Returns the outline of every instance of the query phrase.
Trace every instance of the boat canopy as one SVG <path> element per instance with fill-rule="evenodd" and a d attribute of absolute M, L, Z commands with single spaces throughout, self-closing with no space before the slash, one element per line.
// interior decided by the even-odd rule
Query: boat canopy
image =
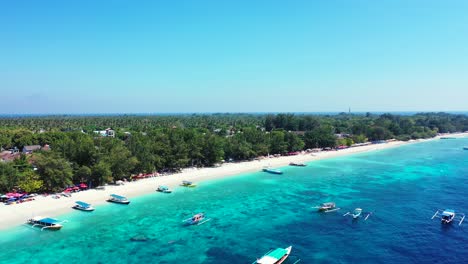
<path fill-rule="evenodd" d="M 454 214 L 455 212 L 455 211 L 451 209 L 447 209 L 443 211 L 442 215 L 445 216 L 450 216 Z"/>
<path fill-rule="evenodd" d="M 185 184 L 190 185 L 193 183 L 190 181 L 183 181 L 182 183 Z"/>
<path fill-rule="evenodd" d="M 87 203 L 80 201 L 76 201 L 76 204 L 80 206 L 85 208 L 89 208 L 91 205 Z"/>
<path fill-rule="evenodd" d="M 56 219 L 50 218 L 42 218 L 44 219 L 37 220 L 37 221 L 48 224 L 56 224 L 60 223 L 60 221 Z"/>
<path fill-rule="evenodd" d="M 125 200 L 128 198 L 119 195 L 113 194 L 110 195 L 110 196 L 116 199 L 121 200 Z"/>

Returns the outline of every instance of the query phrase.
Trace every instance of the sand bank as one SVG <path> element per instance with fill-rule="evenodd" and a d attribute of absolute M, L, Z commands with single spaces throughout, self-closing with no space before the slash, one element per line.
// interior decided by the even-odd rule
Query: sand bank
<path fill-rule="evenodd" d="M 80 200 L 96 205 L 105 203 L 109 195 L 113 193 L 130 197 L 154 193 L 158 185 L 166 185 L 172 188 L 177 188 L 182 180 L 189 180 L 198 183 L 203 181 L 228 177 L 244 173 L 260 171 L 265 166 L 277 167 L 286 166 L 291 162 L 307 162 L 359 153 L 386 149 L 403 145 L 428 140 L 417 140 L 408 142 L 396 141 L 383 144 L 375 144 L 350 148 L 337 151 L 325 151 L 314 153 L 306 153 L 294 156 L 271 157 L 260 160 L 251 161 L 236 163 L 226 163 L 219 167 L 195 169 L 185 169 L 180 173 L 164 176 L 149 178 L 133 182 L 129 182 L 119 186 L 110 185 L 106 186 L 105 190 L 91 190 L 75 193 L 70 198 L 64 197 L 58 199 L 54 199 L 50 196 L 46 197 L 41 196 L 37 197 L 35 201 L 11 205 L 6 205 L 0 204 L 0 210 L 1 220 L 0 229 L 5 229 L 23 224 L 30 217 L 39 215 L 52 217 L 67 213 L 71 211 L 75 201 Z M 461 133 L 457 134 L 450 134 L 450 137 L 463 137 L 468 136 L 468 133 Z"/>

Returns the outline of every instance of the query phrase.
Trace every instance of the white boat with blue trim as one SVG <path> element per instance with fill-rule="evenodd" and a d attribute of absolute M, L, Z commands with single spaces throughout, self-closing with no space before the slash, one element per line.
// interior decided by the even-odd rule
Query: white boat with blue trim
<path fill-rule="evenodd" d="M 359 218 L 363 217 L 365 221 L 366 220 L 367 220 L 372 213 L 373 212 L 362 212 L 364 211 L 360 208 L 356 208 L 353 212 L 348 212 L 343 215 L 344 216 L 351 216 L 352 218 L 357 220 Z"/>
<path fill-rule="evenodd" d="M 125 204 L 128 205 L 130 202 L 126 197 L 114 194 L 111 194 L 108 200 L 107 198 L 108 203 L 109 202 L 121 204 Z"/>
<path fill-rule="evenodd" d="M 283 174 L 283 172 L 277 169 L 274 169 L 270 167 L 264 167 L 263 170 L 265 172 L 273 174 Z"/>
<path fill-rule="evenodd" d="M 62 224 L 63 223 L 67 221 L 61 221 L 57 219 L 47 217 L 37 216 L 30 219 L 28 219 L 27 223 L 31 225 L 33 226 L 31 227 L 40 227 L 41 231 L 45 229 L 50 230 L 55 230 L 53 231 L 59 230 L 63 227 Z"/>
<path fill-rule="evenodd" d="M 92 205 L 81 201 L 76 201 L 76 204 L 71 208 L 83 211 L 87 211 L 88 212 L 96 210 L 91 206 Z"/>
<path fill-rule="evenodd" d="M 286 248 L 279 248 L 272 250 L 271 250 L 258 259 L 254 262 L 251 264 L 280 264 L 284 262 L 289 256 L 291 252 L 292 248 L 292 246 L 290 246 Z"/>
<path fill-rule="evenodd" d="M 454 221 L 457 222 L 458 222 L 459 226 L 462 224 L 465 218 L 465 214 L 456 212 L 452 209 L 446 209 L 444 210 L 437 210 L 431 219 L 437 218 L 441 218 L 441 223 L 444 224 L 448 224 Z"/>

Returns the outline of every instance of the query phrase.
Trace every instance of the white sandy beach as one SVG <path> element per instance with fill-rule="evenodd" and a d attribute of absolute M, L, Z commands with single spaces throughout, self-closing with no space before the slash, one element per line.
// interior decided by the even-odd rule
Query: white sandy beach
<path fill-rule="evenodd" d="M 71 198 L 63 197 L 59 199 L 54 199 L 50 196 L 46 197 L 38 196 L 35 201 L 27 202 L 19 204 L 7 205 L 0 204 L 0 215 L 2 216 L 0 229 L 5 229 L 25 223 L 25 221 L 33 216 L 45 216 L 54 217 L 71 211 L 75 201 L 81 200 L 96 205 L 105 203 L 109 195 L 113 193 L 129 197 L 133 197 L 146 194 L 155 193 L 158 185 L 166 185 L 172 188 L 177 188 L 182 180 L 189 180 L 199 184 L 203 181 L 223 178 L 249 172 L 259 171 L 265 166 L 277 167 L 286 166 L 291 162 L 306 162 L 358 153 L 380 150 L 417 142 L 425 140 L 409 141 L 409 142 L 395 141 L 383 144 L 376 144 L 345 149 L 337 151 L 326 151 L 314 153 L 307 153 L 294 156 L 271 157 L 260 160 L 236 163 L 226 163 L 219 167 L 212 168 L 192 169 L 185 169 L 180 173 L 164 176 L 149 178 L 133 182 L 129 182 L 119 186 L 110 185 L 106 186 L 105 190 L 91 190 L 73 193 Z M 450 137 L 463 137 L 468 136 L 468 133 L 461 133 L 457 134 L 450 134 Z"/>

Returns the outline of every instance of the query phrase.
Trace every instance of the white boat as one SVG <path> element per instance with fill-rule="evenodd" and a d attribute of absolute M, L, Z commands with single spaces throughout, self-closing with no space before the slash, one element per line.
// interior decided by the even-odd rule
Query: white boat
<path fill-rule="evenodd" d="M 326 202 L 328 203 L 324 203 L 319 206 L 316 206 L 312 208 L 317 208 L 319 212 L 331 212 L 336 211 L 341 209 L 339 208 L 337 208 L 335 203 L 333 202 Z"/>
<path fill-rule="evenodd" d="M 292 166 L 304 167 L 307 166 L 305 163 L 302 163 L 290 162 L 289 165 Z"/>
<path fill-rule="evenodd" d="M 373 212 L 366 212 L 365 214 L 361 208 L 357 208 L 351 213 L 352 212 L 348 212 L 342 216 L 350 216 L 354 219 L 357 219 L 361 217 L 364 217 L 364 220 L 367 220 L 372 213 Z"/>
<path fill-rule="evenodd" d="M 190 218 L 183 220 L 184 223 L 190 225 L 200 225 L 207 222 L 211 220 L 211 219 L 205 217 L 204 213 L 199 213 L 197 214 L 196 214 Z"/>
<path fill-rule="evenodd" d="M 283 174 L 283 172 L 277 169 L 274 169 L 270 167 L 264 167 L 263 170 L 265 172 L 273 174 Z"/>
<path fill-rule="evenodd" d="M 92 205 L 81 201 L 76 201 L 76 204 L 71 208 L 83 211 L 87 211 L 88 212 L 96 210 L 91 206 Z"/>
<path fill-rule="evenodd" d="M 181 186 L 185 187 L 189 187 L 192 188 L 197 186 L 197 185 L 190 181 L 185 181 L 186 180 L 182 181 L 182 182 Z"/>
<path fill-rule="evenodd" d="M 453 221 L 458 221 L 460 226 L 464 220 L 465 216 L 465 214 L 461 213 L 456 213 L 455 210 L 451 209 L 446 209 L 444 210 L 437 210 L 431 219 L 437 218 L 441 218 L 441 223 L 444 224 L 448 224 L 452 222 Z M 442 211 L 441 213 L 438 211 Z"/>
<path fill-rule="evenodd" d="M 111 194 L 109 198 L 106 200 L 109 202 L 121 204 L 126 204 L 127 206 L 130 202 L 126 197 L 114 194 Z"/>
<path fill-rule="evenodd" d="M 157 191 L 159 192 L 166 193 L 171 193 L 172 191 L 166 186 L 162 186 L 162 185 L 158 187 Z"/>
<path fill-rule="evenodd" d="M 37 216 L 30 219 L 28 219 L 27 223 L 31 225 L 33 226 L 31 227 L 41 227 L 41 231 L 45 229 L 52 230 L 59 230 L 63 227 L 61 224 L 67 221 L 61 221 L 57 219 L 46 217 Z"/>
<path fill-rule="evenodd" d="M 284 262 L 289 256 L 291 252 L 292 248 L 292 246 L 290 246 L 286 248 L 279 248 L 272 250 L 271 250 L 265 254 L 259 259 L 258 259 L 254 262 L 251 264 L 280 264 Z"/>

